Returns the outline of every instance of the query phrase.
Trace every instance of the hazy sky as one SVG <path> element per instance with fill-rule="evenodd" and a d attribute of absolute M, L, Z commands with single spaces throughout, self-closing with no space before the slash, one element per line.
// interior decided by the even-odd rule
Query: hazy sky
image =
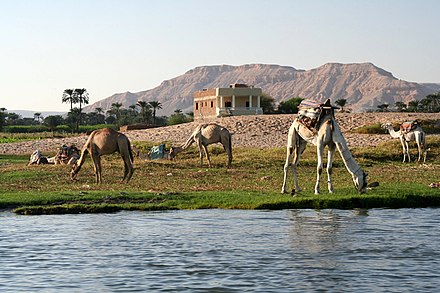
<path fill-rule="evenodd" d="M 71 106 L 60 102 L 64 88 L 86 88 L 90 96 L 90 104 L 120 92 L 136 92 L 156 87 L 164 80 L 171 79 L 197 66 L 226 64 L 239 65 L 252 63 L 279 64 L 307 70 L 318 67 L 328 62 L 350 63 L 369 62 L 391 72 L 398 78 L 409 81 L 440 83 L 440 42 L 439 21 L 440 1 L 434 0 L 338 0 L 270 0 L 265 1 L 253 0 L 173 0 L 119 0 L 0 0 L 0 106 L 10 110 L 68 111 Z"/>

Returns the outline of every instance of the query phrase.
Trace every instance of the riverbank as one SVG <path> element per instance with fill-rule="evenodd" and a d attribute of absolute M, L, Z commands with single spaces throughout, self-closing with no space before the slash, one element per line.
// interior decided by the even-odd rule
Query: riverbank
<path fill-rule="evenodd" d="M 336 156 L 333 170 L 334 194 L 329 194 L 324 183 L 327 178 L 323 173 L 321 195 L 313 195 L 316 173 L 316 149 L 310 145 L 303 154 L 298 170 L 299 179 L 303 191 L 296 196 L 280 193 L 283 180 L 283 168 L 285 157 L 285 147 L 270 148 L 235 147 L 233 165 L 231 169 L 225 168 L 227 157 L 221 147 L 210 147 L 214 168 L 200 167 L 197 148 L 193 147 L 180 154 L 175 161 L 159 160 L 155 161 L 135 160 L 135 172 L 129 184 L 120 184 L 123 173 L 123 163 L 117 154 L 103 158 L 103 184 L 96 185 L 92 165 L 89 158 L 78 176 L 78 181 L 70 181 L 69 176 L 69 166 L 61 165 L 40 165 L 26 166 L 28 156 L 2 155 L 0 162 L 0 208 L 11 209 L 20 214 L 73 213 L 115 212 L 121 210 L 161 210 L 218 208 L 223 209 L 264 209 L 309 208 L 313 209 L 334 208 L 344 209 L 381 207 L 386 208 L 440 206 L 440 193 L 438 189 L 429 187 L 430 183 L 440 182 L 440 165 L 437 159 L 440 154 L 440 137 L 428 137 L 428 143 L 431 147 L 426 165 L 415 162 L 403 164 L 400 143 L 396 140 L 379 144 L 374 147 L 352 148 L 352 152 L 356 160 L 368 175 L 369 182 L 378 182 L 380 186 L 369 188 L 366 194 L 359 195 L 354 188 L 352 180 L 339 156 Z M 292 176 L 289 172 L 288 191 L 292 189 Z M 417 151 L 413 146 L 411 152 L 413 160 Z"/>

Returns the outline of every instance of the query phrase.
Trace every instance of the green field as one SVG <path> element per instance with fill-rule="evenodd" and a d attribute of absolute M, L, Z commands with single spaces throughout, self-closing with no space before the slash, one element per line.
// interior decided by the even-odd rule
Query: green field
<path fill-rule="evenodd" d="M 123 172 L 122 161 L 117 154 L 103 158 L 103 184 L 96 186 L 91 161 L 89 157 L 78 176 L 78 181 L 71 181 L 69 177 L 69 167 L 64 165 L 38 165 L 26 166 L 29 157 L 22 156 L 0 155 L 0 208 L 11 209 L 20 214 L 109 212 L 123 210 L 205 209 L 210 208 L 235 209 L 336 208 L 344 209 L 385 207 L 390 208 L 440 206 L 440 189 L 428 187 L 431 182 L 440 182 L 440 163 L 437 159 L 439 155 L 440 139 L 436 137 L 428 137 L 427 143 L 430 148 L 427 164 L 423 165 L 416 162 L 402 164 L 401 144 L 396 140 L 372 148 L 351 149 L 357 161 L 368 174 L 369 182 L 379 181 L 379 186 L 369 189 L 367 194 L 359 195 L 354 188 L 350 175 L 346 170 L 340 157 L 336 155 L 333 172 L 334 194 L 329 194 L 326 189 L 326 173 L 323 172 L 320 195 L 313 195 L 316 173 L 316 152 L 314 147 L 309 145 L 304 154 L 298 168 L 300 184 L 304 191 L 294 197 L 289 194 L 281 194 L 285 149 L 234 148 L 233 168 L 229 169 L 225 168 L 227 156 L 221 147 L 210 147 L 214 168 L 200 167 L 197 148 L 190 148 L 186 153 L 181 153 L 175 161 L 147 161 L 135 160 L 135 172 L 129 184 L 120 184 Z M 411 145 L 412 159 L 416 157 L 416 147 Z M 289 191 L 294 184 L 289 172 Z"/>

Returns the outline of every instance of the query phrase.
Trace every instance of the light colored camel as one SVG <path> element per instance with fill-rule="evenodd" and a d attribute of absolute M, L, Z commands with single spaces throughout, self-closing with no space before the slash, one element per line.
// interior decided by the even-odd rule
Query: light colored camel
<path fill-rule="evenodd" d="M 423 164 L 426 160 L 427 152 L 425 141 L 426 135 L 421 126 L 417 124 L 413 129 L 412 127 L 409 131 L 405 131 L 399 130 L 400 131 L 395 131 L 391 123 L 387 123 L 382 125 L 383 128 L 386 129 L 393 138 L 399 138 L 403 149 L 403 162 L 405 162 L 408 156 L 408 162 L 412 161 L 411 160 L 409 150 L 409 142 L 414 141 L 417 143 L 418 149 L 418 161 L 420 161 L 423 154 Z"/>
<path fill-rule="evenodd" d="M 327 100 L 321 107 L 321 113 L 316 123 L 315 128 L 311 130 L 302 124 L 298 117 L 294 120 L 289 130 L 287 145 L 287 153 L 284 168 L 284 180 L 282 188 L 282 193 L 286 193 L 287 188 L 286 184 L 287 180 L 287 175 L 291 159 L 293 158 L 291 165 L 294 180 L 295 188 L 292 192 L 293 195 L 301 190 L 299 186 L 297 174 L 297 166 L 301 155 L 304 151 L 308 143 L 311 143 L 317 147 L 317 177 L 315 187 L 315 194 L 320 194 L 320 178 L 323 168 L 323 152 L 326 145 L 328 148 L 328 160 L 327 164 L 328 186 L 329 193 L 333 193 L 333 186 L 331 176 L 335 149 L 338 150 L 344 162 L 346 168 L 351 175 L 356 189 L 360 193 L 365 193 L 367 185 L 367 175 L 361 168 L 354 159 L 347 145 L 346 141 L 334 116 L 334 108 L 330 104 L 330 100 Z"/>
<path fill-rule="evenodd" d="M 169 156 L 172 161 L 178 153 L 186 149 L 195 142 L 199 148 L 200 164 L 203 165 L 203 151 L 206 156 L 208 161 L 209 167 L 212 167 L 210 156 L 208 152 L 207 146 L 211 144 L 217 143 L 221 143 L 228 156 L 228 162 L 227 167 L 230 168 L 232 161 L 232 138 L 230 132 L 226 128 L 214 123 L 209 123 L 198 125 L 187 141 L 183 145 L 175 147 L 171 147 Z"/>
<path fill-rule="evenodd" d="M 132 176 L 134 169 L 132 164 L 133 160 L 133 156 L 130 141 L 125 135 L 110 128 L 103 128 L 105 129 L 96 130 L 91 133 L 81 151 L 81 155 L 78 161 L 73 166 L 71 172 L 71 179 L 74 179 L 84 163 L 88 153 L 90 155 L 93 161 L 96 178 L 96 183 L 102 183 L 102 179 L 101 156 L 111 154 L 115 152 L 119 152 L 124 162 L 124 176 L 122 181 L 128 183 Z"/>

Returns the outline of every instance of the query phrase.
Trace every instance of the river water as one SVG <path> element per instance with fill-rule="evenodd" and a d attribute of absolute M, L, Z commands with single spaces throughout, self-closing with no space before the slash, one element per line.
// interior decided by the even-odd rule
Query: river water
<path fill-rule="evenodd" d="M 438 209 L 374 209 L 370 210 L 292 210 L 270 211 L 226 210 L 202 210 L 159 212 L 122 212 L 110 214 L 19 216 L 9 212 L 0 212 L 0 292 L 324 292 L 437 292 L 440 285 L 440 214 Z"/>

